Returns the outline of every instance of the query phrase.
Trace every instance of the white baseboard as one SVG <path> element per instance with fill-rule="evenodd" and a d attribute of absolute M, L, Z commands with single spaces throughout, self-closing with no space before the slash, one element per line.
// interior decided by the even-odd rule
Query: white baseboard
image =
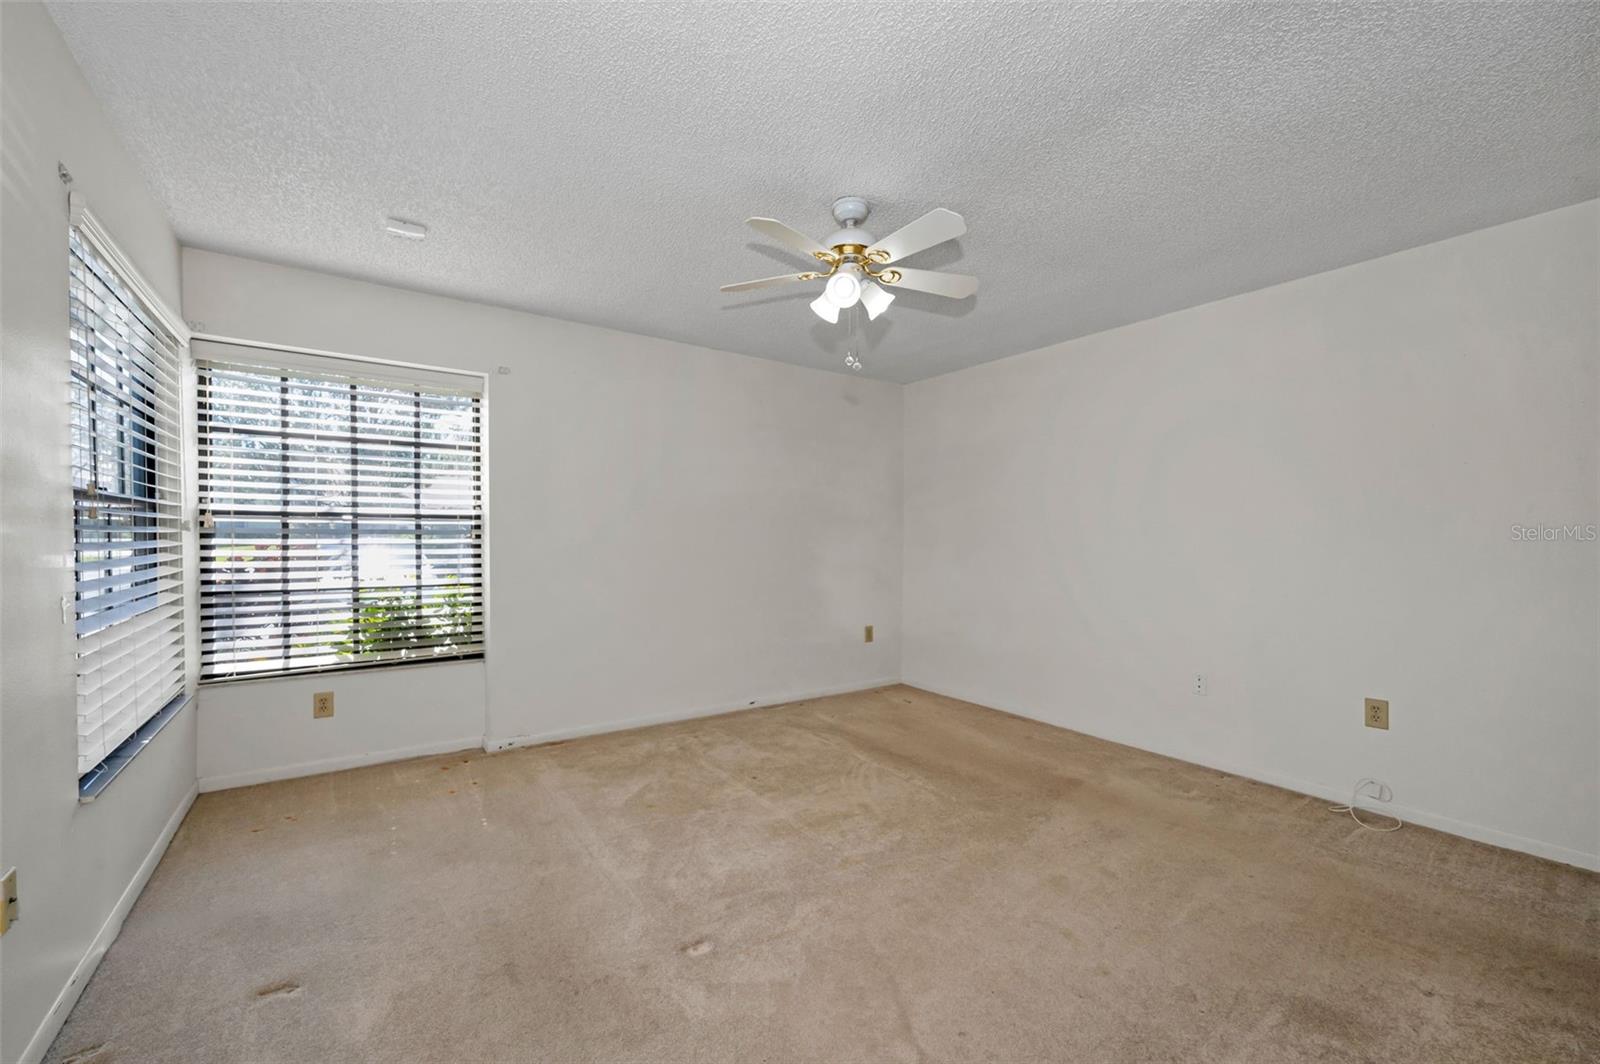
<path fill-rule="evenodd" d="M 19 1058 L 19 1064 L 37 1064 L 45 1055 L 105 954 L 120 932 L 123 923 L 160 861 L 198 794 L 198 788 L 192 788 L 180 802 L 79 962 Z"/>
<path fill-rule="evenodd" d="M 804 700 L 865 691 L 898 684 L 898 678 L 887 678 L 862 683 L 790 693 L 681 711 L 636 716 L 597 724 L 555 729 L 538 733 L 499 738 L 484 738 L 483 750 L 492 752 L 662 724 L 713 716 L 755 708 L 767 708 Z"/>
<path fill-rule="evenodd" d="M 1464 821 L 1428 810 L 1389 802 L 1383 808 L 1408 822 L 1468 839 L 1593 871 L 1600 871 L 1600 855 Z M 1219 759 L 1198 760 L 1191 753 L 1134 744 L 1118 737 L 1096 733 L 1080 728 L 1069 728 L 1079 733 L 1304 794 L 1338 803 L 1349 802 L 1351 795 L 1350 784 L 1332 785 L 1296 778 L 1272 771 Z M 981 696 L 927 685 L 909 679 L 902 681 L 907 685 L 936 694 L 999 710 L 1055 727 L 1066 727 L 1028 712 Z"/>
<path fill-rule="evenodd" d="M 419 757 L 477 749 L 489 752 L 724 713 L 876 688 L 898 683 L 896 677 L 882 680 L 797 692 L 686 711 L 646 715 L 529 735 L 492 739 L 481 736 L 468 736 L 419 745 L 202 777 L 197 788 L 203 793 L 334 772 Z"/>
<path fill-rule="evenodd" d="M 335 757 L 247 771 L 204 777 L 198 781 L 199 792 L 209 792 L 315 775 L 426 756 L 482 748 L 482 736 L 466 736 L 408 747 Z"/>

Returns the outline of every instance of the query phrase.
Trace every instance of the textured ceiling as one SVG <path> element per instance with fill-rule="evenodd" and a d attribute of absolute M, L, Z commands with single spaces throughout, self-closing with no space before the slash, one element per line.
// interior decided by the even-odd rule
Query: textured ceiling
<path fill-rule="evenodd" d="M 601 4 L 52 4 L 52 14 L 185 243 L 843 372 L 843 327 L 824 325 L 806 309 L 812 286 L 723 296 L 718 284 L 800 269 L 806 264 L 742 227 L 748 214 L 773 215 L 818 238 L 833 229 L 827 206 L 839 194 L 861 194 L 875 205 L 868 227 L 881 236 L 937 205 L 964 213 L 970 232 L 905 264 L 978 274 L 980 294 L 959 303 L 908 291 L 860 337 L 867 374 L 906 382 L 1577 201 L 1600 194 L 1600 4 L 1060 4 L 962 3 Z M 430 226 L 423 244 L 386 237 L 379 225 L 391 213 Z"/>

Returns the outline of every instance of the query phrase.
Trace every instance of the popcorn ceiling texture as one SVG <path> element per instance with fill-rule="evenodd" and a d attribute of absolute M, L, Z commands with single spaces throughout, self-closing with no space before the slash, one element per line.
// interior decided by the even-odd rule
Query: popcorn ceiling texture
<path fill-rule="evenodd" d="M 867 373 L 906 382 L 1591 198 L 1600 193 L 1600 4 L 807 4 L 50 5 L 54 17 L 185 244 L 525 309 L 546 315 L 841 371 L 844 333 L 808 312 L 812 286 L 728 296 L 717 285 L 803 267 L 741 225 L 748 214 L 771 214 L 819 238 L 833 228 L 827 205 L 841 193 L 868 197 L 879 236 L 938 205 L 964 213 L 970 233 L 907 264 L 978 274 L 984 288 L 967 302 L 908 292 L 864 334 Z M 380 231 L 386 214 L 427 223 L 426 243 L 403 242 Z"/>

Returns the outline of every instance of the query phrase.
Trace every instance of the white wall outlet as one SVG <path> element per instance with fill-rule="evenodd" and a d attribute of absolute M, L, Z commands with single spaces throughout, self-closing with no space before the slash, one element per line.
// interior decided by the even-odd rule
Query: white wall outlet
<path fill-rule="evenodd" d="M 1193 676 L 1193 693 L 1197 696 L 1206 696 L 1208 693 L 1208 681 L 1206 675 L 1198 673 Z"/>

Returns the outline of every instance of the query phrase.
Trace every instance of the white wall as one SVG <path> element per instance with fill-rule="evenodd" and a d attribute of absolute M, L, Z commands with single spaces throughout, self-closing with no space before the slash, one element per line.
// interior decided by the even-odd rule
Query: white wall
<path fill-rule="evenodd" d="M 198 761 L 201 790 L 221 789 L 411 757 L 479 747 L 483 744 L 486 698 L 484 662 L 467 661 L 378 669 L 359 674 L 335 673 L 236 682 L 202 688 L 198 741 Z M 335 692 L 335 714 L 331 719 L 311 719 L 312 695 L 324 691 Z"/>
<path fill-rule="evenodd" d="M 183 255 L 185 313 L 205 333 L 488 373 L 489 643 L 481 680 L 419 667 L 393 673 L 405 686 L 370 671 L 327 675 L 317 682 L 267 681 L 202 687 L 200 774 L 207 788 L 458 743 L 479 735 L 491 746 L 558 737 L 895 681 L 899 677 L 901 396 L 897 385 L 818 371 L 186 248 Z M 338 709 L 332 721 L 310 718 L 311 689 L 335 691 Z M 878 626 L 873 645 L 861 639 L 865 624 Z"/>
<path fill-rule="evenodd" d="M 1516 542 L 1511 526 L 1597 523 L 1599 205 L 1591 202 L 907 386 L 905 397 L 905 681 L 1057 724 L 1323 796 L 1346 795 L 1359 776 L 1383 777 L 1412 818 L 1474 837 L 1592 867 L 1600 866 L 1600 547 L 1594 542 Z M 1362 698 L 1391 700 L 1391 731 L 1362 727 Z M 1194 673 L 1209 675 L 1209 695 L 1191 694 Z"/>
<path fill-rule="evenodd" d="M 63 623 L 61 599 L 72 592 L 72 523 L 66 400 L 69 375 L 67 331 L 67 189 L 57 177 L 57 162 L 65 163 L 100 220 L 170 306 L 178 308 L 179 250 L 161 209 L 144 188 L 45 11 L 36 4 L 0 3 L 0 156 L 0 246 L 0 590 L 0 866 L 18 868 L 22 918 L 0 942 L 0 1061 L 42 1052 L 104 949 L 192 796 L 195 783 L 195 713 L 182 711 L 92 805 L 77 804 L 75 663 L 71 625 Z"/>

